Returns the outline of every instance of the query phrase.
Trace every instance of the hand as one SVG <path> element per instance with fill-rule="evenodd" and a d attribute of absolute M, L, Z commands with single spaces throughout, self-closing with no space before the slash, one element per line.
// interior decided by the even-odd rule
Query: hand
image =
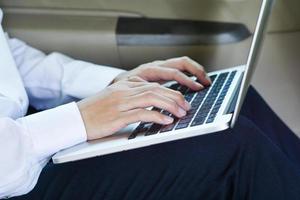
<path fill-rule="evenodd" d="M 180 118 L 186 115 L 186 111 L 190 109 L 190 105 L 185 100 L 181 93 L 167 88 L 155 83 L 150 83 L 145 81 L 138 77 L 131 77 L 131 81 L 123 80 L 111 85 L 96 95 L 78 102 L 78 106 L 84 122 L 87 133 L 88 140 L 96 139 L 111 135 L 114 133 L 130 124 L 141 121 L 146 122 L 152 122 L 160 124 L 168 124 L 172 123 L 174 119 L 168 116 L 162 114 L 156 111 L 152 111 L 145 109 L 152 106 L 166 110 Z"/>
<path fill-rule="evenodd" d="M 131 77 L 135 77 L 137 76 L 147 81 L 154 82 L 162 82 L 174 80 L 196 91 L 201 89 L 205 86 L 208 86 L 212 83 L 201 65 L 191 59 L 187 57 L 181 57 L 179 58 L 175 58 L 163 61 L 157 61 L 145 64 L 142 65 L 130 71 L 121 74 L 115 78 L 114 83 L 123 80 L 130 80 Z M 198 82 L 194 81 L 182 72 L 188 72 L 193 75 L 197 77 Z"/>

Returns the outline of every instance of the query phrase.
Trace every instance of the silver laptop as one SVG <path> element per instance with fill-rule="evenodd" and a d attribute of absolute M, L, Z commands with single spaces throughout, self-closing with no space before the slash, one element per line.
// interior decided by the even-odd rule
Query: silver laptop
<path fill-rule="evenodd" d="M 194 92 L 176 82 L 168 82 L 166 86 L 183 93 L 187 101 L 191 104 L 192 108 L 183 118 L 175 120 L 173 124 L 164 126 L 158 124 L 148 123 L 139 123 L 133 124 L 120 131 L 112 136 L 93 141 L 86 142 L 61 151 L 55 154 L 52 159 L 54 163 L 61 163 L 79 160 L 138 148 L 152 145 L 196 136 L 224 130 L 229 128 L 233 128 L 236 122 L 243 102 L 249 86 L 251 78 L 257 62 L 260 48 L 261 47 L 274 0 L 263 0 L 248 58 L 246 65 L 239 66 L 223 70 L 212 72 L 208 74 L 212 80 L 212 85 L 199 92 Z M 151 108 L 166 115 L 171 115 L 168 111 Z"/>

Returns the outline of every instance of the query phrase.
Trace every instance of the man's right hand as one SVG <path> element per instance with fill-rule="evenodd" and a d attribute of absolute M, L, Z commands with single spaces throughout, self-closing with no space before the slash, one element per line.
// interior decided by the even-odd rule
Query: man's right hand
<path fill-rule="evenodd" d="M 179 118 L 185 116 L 190 107 L 189 103 L 185 101 L 183 95 L 179 92 L 167 88 L 157 83 L 150 83 L 145 81 L 138 77 L 134 77 L 129 80 L 120 81 L 111 85 L 96 95 L 82 100 L 77 103 L 83 119 L 87 133 L 87 139 L 90 140 L 97 139 L 111 135 L 130 124 L 137 122 L 152 122 L 165 125 L 172 123 L 174 119 L 168 116 L 162 114 L 156 111 L 149 110 L 145 109 L 152 106 L 166 110 Z"/>

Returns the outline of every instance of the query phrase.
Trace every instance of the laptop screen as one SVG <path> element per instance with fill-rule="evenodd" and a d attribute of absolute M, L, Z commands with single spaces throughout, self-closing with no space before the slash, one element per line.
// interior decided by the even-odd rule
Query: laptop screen
<path fill-rule="evenodd" d="M 266 32 L 268 20 L 270 16 L 272 10 L 272 6 L 274 2 L 274 0 L 263 0 L 261 6 L 254 33 L 253 38 L 247 60 L 246 67 L 244 74 L 243 79 L 241 82 L 241 84 L 238 96 L 236 105 L 234 111 L 232 120 L 231 125 L 231 127 L 233 127 L 236 121 L 240 111 L 243 102 L 247 92 L 247 90 L 250 84 L 251 79 L 258 61 L 258 56 L 259 58 L 260 51 L 264 38 L 264 36 Z"/>

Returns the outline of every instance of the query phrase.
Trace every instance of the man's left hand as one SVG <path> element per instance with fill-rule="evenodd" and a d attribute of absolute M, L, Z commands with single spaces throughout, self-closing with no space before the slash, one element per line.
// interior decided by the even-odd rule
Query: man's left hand
<path fill-rule="evenodd" d="M 174 80 L 181 84 L 186 86 L 196 91 L 202 89 L 206 86 L 210 86 L 211 82 L 204 69 L 201 65 L 196 62 L 188 57 L 181 57 L 179 58 L 174 58 L 163 61 L 156 61 L 149 63 L 144 64 L 130 71 L 122 73 L 114 79 L 113 83 L 117 82 L 121 80 L 129 80 L 133 78 L 139 77 L 146 81 L 163 83 L 167 81 L 171 81 Z M 193 80 L 183 72 L 187 72 L 197 77 L 198 81 Z"/>

